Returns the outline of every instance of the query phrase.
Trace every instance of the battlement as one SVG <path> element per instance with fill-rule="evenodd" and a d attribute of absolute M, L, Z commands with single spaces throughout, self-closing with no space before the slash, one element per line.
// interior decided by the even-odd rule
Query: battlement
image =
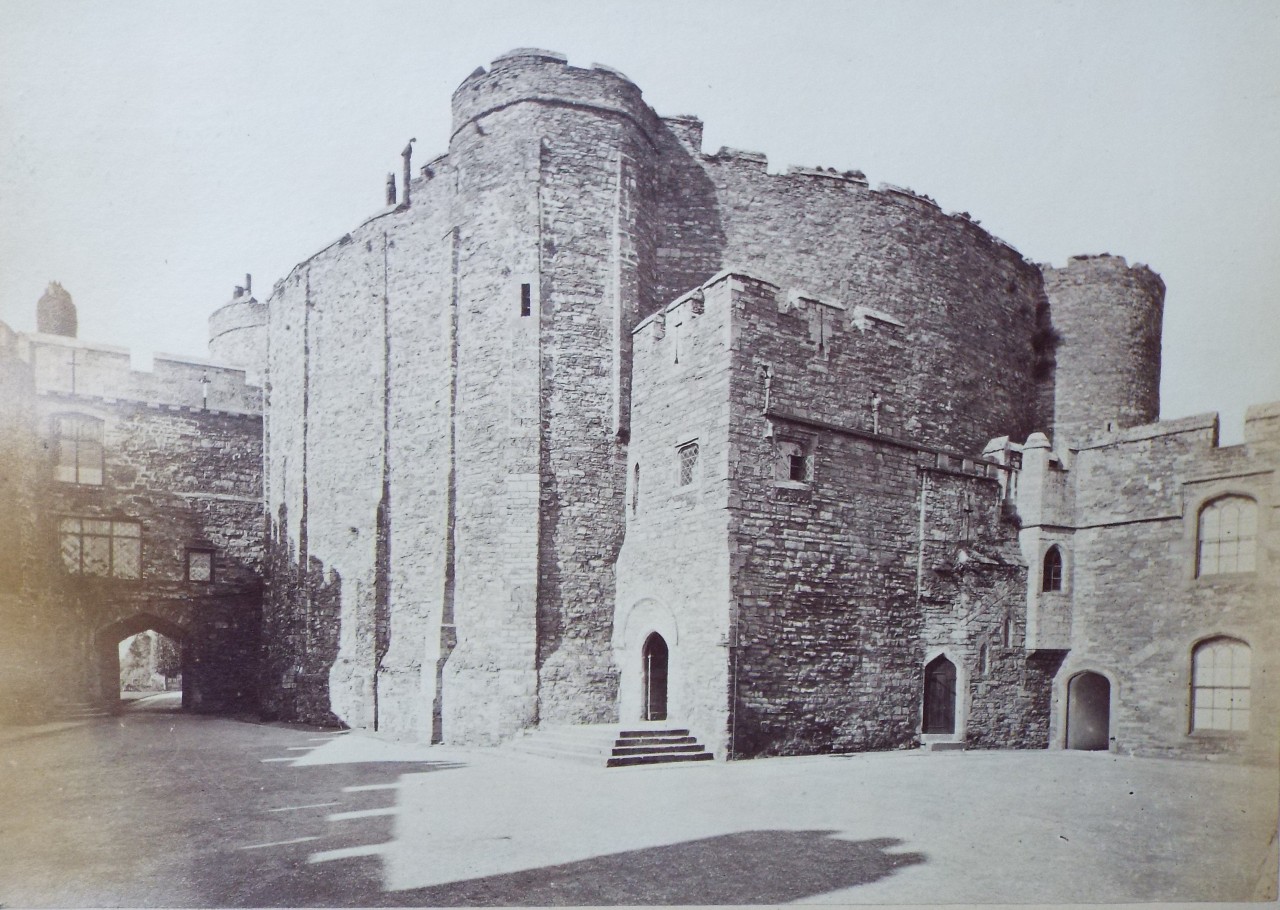
<path fill-rule="evenodd" d="M 1102 448 L 1191 433 L 1202 435 L 1205 448 L 1219 448 L 1220 416 L 1218 412 L 1205 413 L 1129 427 L 1097 431 L 1081 440 L 1075 447 L 1080 450 Z M 1244 422 L 1244 443 L 1248 445 L 1280 443 L 1280 401 L 1251 405 L 1246 412 Z"/>
<path fill-rule="evenodd" d="M 690 290 L 640 322 L 633 331 L 633 336 L 647 335 L 657 343 L 665 337 L 668 324 L 673 321 L 690 322 L 705 315 L 709 304 L 712 308 L 734 306 L 738 308 L 737 318 L 753 321 L 753 316 L 791 314 L 808 324 L 807 334 L 797 334 L 797 341 L 829 343 L 835 336 L 854 329 L 863 334 L 876 324 L 903 328 L 905 323 L 888 313 L 861 305 L 848 306 L 844 303 L 797 288 L 784 288 L 769 280 L 751 275 L 742 269 L 730 268 L 721 271 L 696 288 Z M 749 294 L 733 293 L 744 289 L 751 289 Z"/>
<path fill-rule="evenodd" d="M 261 388 L 247 384 L 245 370 L 198 358 L 164 354 L 155 354 L 151 370 L 134 370 L 129 349 L 110 345 L 95 344 L 63 336 L 30 333 L 19 335 L 19 357 L 31 365 L 37 393 L 92 398 L 108 401 L 128 401 L 161 407 L 185 408 L 239 414 L 260 414 L 262 407 Z"/>
<path fill-rule="evenodd" d="M 605 114 L 622 116 L 634 122 L 654 143 L 660 126 L 660 120 L 643 99 L 641 90 L 622 73 L 601 64 L 593 64 L 587 68 L 571 66 L 565 55 L 553 51 L 521 47 L 494 58 L 489 69 L 477 68 L 459 85 L 452 98 L 453 121 L 452 136 L 489 114 L 497 112 L 518 103 L 536 103 L 584 108 Z"/>
<path fill-rule="evenodd" d="M 1150 293 L 1164 294 L 1165 284 L 1159 274 L 1143 263 L 1128 264 L 1124 256 L 1103 253 L 1073 255 L 1063 267 L 1043 263 L 1037 264 L 1048 281 L 1067 282 L 1113 281 L 1121 277 L 1128 281 L 1135 281 L 1146 286 Z"/>

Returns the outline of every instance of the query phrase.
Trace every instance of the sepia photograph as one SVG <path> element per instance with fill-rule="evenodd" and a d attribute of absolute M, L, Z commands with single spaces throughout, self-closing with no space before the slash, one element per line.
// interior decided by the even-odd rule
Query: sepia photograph
<path fill-rule="evenodd" d="M 206 0 L 0 0 L 0 908 L 1236 904 L 1277 902 L 1280 741 L 1280 6 L 1270 0 L 736 0 Z"/>

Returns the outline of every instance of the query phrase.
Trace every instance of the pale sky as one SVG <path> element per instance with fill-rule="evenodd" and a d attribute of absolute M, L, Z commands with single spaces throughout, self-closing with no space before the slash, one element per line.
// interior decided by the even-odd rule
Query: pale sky
<path fill-rule="evenodd" d="M 1031 259 L 1061 265 L 1073 254 L 1109 252 L 1151 265 L 1167 282 L 1162 409 L 1165 418 L 1219 410 L 1225 442 L 1239 441 L 1245 405 L 1280 397 L 1280 2 L 876 2 L 492 2 L 68 2 L 0 0 L 0 319 L 19 330 L 34 330 L 34 306 L 49 280 L 62 281 L 78 304 L 81 338 L 148 351 L 206 355 L 206 317 L 250 271 L 259 300 L 297 263 L 354 227 L 382 205 L 385 179 L 411 136 L 421 163 L 447 148 L 450 94 L 470 71 L 513 47 L 533 46 L 564 52 L 574 65 L 607 64 L 629 75 L 660 114 L 696 114 L 705 121 L 705 150 L 725 145 L 767 153 L 772 171 L 800 165 L 864 170 L 871 181 L 907 186 L 972 215 Z"/>

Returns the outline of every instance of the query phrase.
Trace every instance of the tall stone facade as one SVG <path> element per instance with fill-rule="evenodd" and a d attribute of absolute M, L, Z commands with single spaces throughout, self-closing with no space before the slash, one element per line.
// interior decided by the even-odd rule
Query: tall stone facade
<path fill-rule="evenodd" d="M 1075 257 L 1062 268 L 1043 267 L 922 194 L 817 167 L 771 173 L 763 155 L 730 149 L 706 154 L 696 117 L 659 117 L 627 78 L 606 67 L 575 68 L 554 52 L 522 49 L 473 72 L 454 93 L 448 150 L 407 175 L 384 208 L 296 267 L 259 303 L 247 282 L 209 318 L 210 352 L 223 367 L 158 361 L 154 380 L 123 369 L 106 348 L 75 362 L 80 384 L 103 366 L 103 392 L 71 387 L 58 351 L 90 348 L 48 335 L 0 335 L 5 415 L 19 430 L 4 439 L 3 520 L 24 545 L 0 564 L 0 576 L 23 593 L 4 602 L 15 617 L 74 582 L 51 559 L 50 515 L 153 516 L 166 543 L 143 546 L 143 584 L 117 585 L 119 606 L 75 623 L 106 641 L 144 612 L 180 629 L 219 671 L 189 677 L 202 705 L 230 704 L 251 690 L 265 716 L 351 726 L 430 741 L 498 744 L 534 727 L 663 719 L 689 727 L 721 758 L 898 748 L 1098 748 L 1126 752 L 1276 759 L 1280 539 L 1276 404 L 1251 410 L 1245 445 L 1218 447 L 1215 416 L 1158 423 L 1163 282 L 1152 270 L 1111 255 Z M 98 492 L 49 482 L 48 419 L 70 408 L 105 422 L 106 476 Z M 172 577 L 183 540 L 226 554 L 216 604 Z M 40 325 L 75 332 L 69 297 L 56 287 L 40 303 Z M 40 606 L 29 628 L 54 622 Z"/>
<path fill-rule="evenodd" d="M 195 360 L 157 355 L 151 371 L 133 371 L 128 350 L 87 343 L 74 337 L 76 317 L 69 293 L 56 285 L 41 299 L 39 325 L 50 333 L 17 333 L 0 323 L 0 407 L 4 407 L 0 508 L 7 544 L 0 573 L 0 716 L 39 716 L 59 701 L 115 703 L 120 694 L 119 642 L 149 628 L 172 638 L 182 649 L 183 705 L 203 713 L 256 709 L 263 546 L 260 389 L 245 384 L 244 372 Z"/>
<path fill-rule="evenodd" d="M 943 745 L 1042 747 L 1059 739 L 1063 677 L 1087 649 L 1072 595 L 1034 590 L 1041 547 L 1083 531 L 1075 502 L 1088 479 L 1068 469 L 1091 432 L 1123 432 L 1157 418 L 1163 285 L 1152 271 L 1111 256 L 1074 258 L 1064 269 L 1043 268 L 922 194 L 868 182 L 861 173 L 802 168 L 771 174 L 762 155 L 728 149 L 704 154 L 699 120 L 655 115 L 632 82 L 607 67 L 576 68 L 551 51 L 515 50 L 469 76 L 455 92 L 448 151 L 423 165 L 394 203 L 294 269 L 257 313 L 241 306 L 222 321 L 265 337 L 267 388 L 265 468 L 270 532 L 263 694 L 269 712 L 437 740 L 494 744 L 533 726 L 639 720 L 650 711 L 653 635 L 666 650 L 665 708 L 726 756 Z M 930 705 L 925 690 L 954 693 L 951 706 Z"/>

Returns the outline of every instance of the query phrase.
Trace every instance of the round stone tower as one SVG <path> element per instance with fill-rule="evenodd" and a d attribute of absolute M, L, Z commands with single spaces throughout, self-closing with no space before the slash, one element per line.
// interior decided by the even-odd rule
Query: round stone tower
<path fill-rule="evenodd" d="M 1129 266 L 1122 256 L 1074 256 L 1064 268 L 1044 267 L 1045 286 L 1056 343 L 1053 374 L 1054 392 L 1053 442 L 1060 451 L 1094 432 L 1144 424 L 1158 420 L 1164 282 L 1146 265 Z"/>
<path fill-rule="evenodd" d="M 458 508 L 457 645 L 443 671 L 445 735 L 465 739 L 508 735 L 532 723 L 607 721 L 615 715 L 616 671 L 612 664 L 613 558 L 621 544 L 631 364 L 631 331 L 641 311 L 653 306 L 654 149 L 660 122 L 631 81 L 607 67 L 571 67 L 561 54 L 519 48 L 470 75 L 453 95 L 453 127 L 447 161 L 455 173 L 458 401 L 456 475 Z M 491 705 L 494 716 L 485 717 L 476 705 Z M 501 538 L 502 546 L 472 545 Z"/>
<path fill-rule="evenodd" d="M 232 300 L 215 310 L 209 317 L 209 355 L 217 362 L 244 369 L 248 383 L 261 385 L 265 375 L 267 360 L 267 304 L 256 301 L 251 292 L 251 276 L 246 275 L 246 284 L 235 288 Z"/>
<path fill-rule="evenodd" d="M 59 335 L 73 338 L 77 336 L 78 325 L 76 308 L 70 294 L 56 281 L 50 283 L 37 304 L 37 332 L 45 334 Z"/>

